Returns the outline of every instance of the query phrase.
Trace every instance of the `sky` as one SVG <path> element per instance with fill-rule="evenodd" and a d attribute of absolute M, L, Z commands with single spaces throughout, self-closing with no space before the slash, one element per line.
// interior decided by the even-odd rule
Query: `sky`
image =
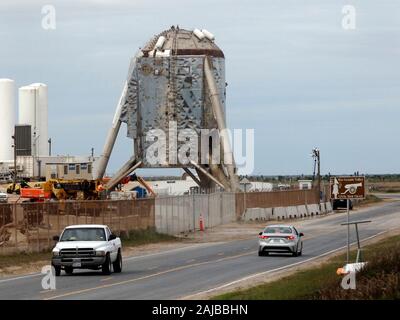
<path fill-rule="evenodd" d="M 17 88 L 37 81 L 49 85 L 49 134 L 53 142 L 53 154 L 88 155 L 93 146 L 97 155 L 101 153 L 128 70 L 130 57 L 153 36 L 175 24 L 185 29 L 204 28 L 215 34 L 217 44 L 224 52 L 226 59 L 227 101 L 227 121 L 230 128 L 255 129 L 255 174 L 273 175 L 296 174 L 312 174 L 313 161 L 310 155 L 313 147 L 321 149 L 321 171 L 326 174 L 371 173 L 400 173 L 400 125 L 400 1 L 396 0 L 249 0 L 245 1 L 225 0 L 182 1 L 118 0 L 72 0 L 66 1 L 0 0 L 0 78 L 14 78 Z M 126 138 L 125 124 L 119 135 L 107 172 L 114 172 L 132 155 L 132 140 Z M 43 5 L 53 5 L 56 11 L 56 30 L 42 29 Z M 354 5 L 356 16 L 355 29 L 343 29 L 343 5 Z M 147 170 L 147 174 L 174 174 L 180 171 Z"/>

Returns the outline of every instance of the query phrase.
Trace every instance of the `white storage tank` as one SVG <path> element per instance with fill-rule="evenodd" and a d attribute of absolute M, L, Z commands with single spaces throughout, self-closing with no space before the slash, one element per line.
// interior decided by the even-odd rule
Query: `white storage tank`
<path fill-rule="evenodd" d="M 36 156 L 37 154 L 34 144 L 36 139 L 38 127 L 37 116 L 36 95 L 37 89 L 33 87 L 29 86 L 19 87 L 18 93 L 19 99 L 19 119 L 18 123 L 21 125 L 31 125 L 31 133 L 32 135 L 31 139 L 32 143 L 32 154 Z"/>
<path fill-rule="evenodd" d="M 40 83 L 35 83 L 30 85 L 31 87 L 36 88 L 37 92 L 36 93 L 36 104 L 37 124 L 38 128 L 37 139 L 37 152 L 39 156 L 49 156 L 48 135 L 48 88 L 46 84 Z"/>
<path fill-rule="evenodd" d="M 14 95 L 15 85 L 14 81 L 10 79 L 0 79 L 0 161 L 12 161 L 14 158 L 14 152 L 12 147 L 13 143 L 12 137 L 14 133 L 14 127 L 16 118 L 15 115 L 15 99 Z"/>
<path fill-rule="evenodd" d="M 48 141 L 48 92 L 47 85 L 39 83 L 35 83 L 30 85 L 19 88 L 19 124 L 24 125 L 31 125 L 32 139 L 32 154 L 35 156 L 48 156 L 49 152 Z"/>

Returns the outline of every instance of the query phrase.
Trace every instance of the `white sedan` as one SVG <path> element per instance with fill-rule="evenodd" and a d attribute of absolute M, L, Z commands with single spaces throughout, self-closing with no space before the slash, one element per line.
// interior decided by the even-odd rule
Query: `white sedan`
<path fill-rule="evenodd" d="M 271 225 L 266 227 L 263 231 L 259 233 L 259 248 L 258 255 L 261 256 L 267 255 L 270 253 L 290 253 L 294 256 L 302 256 L 303 243 L 302 238 L 304 234 L 297 231 L 297 230 L 294 226 L 286 225 Z"/>

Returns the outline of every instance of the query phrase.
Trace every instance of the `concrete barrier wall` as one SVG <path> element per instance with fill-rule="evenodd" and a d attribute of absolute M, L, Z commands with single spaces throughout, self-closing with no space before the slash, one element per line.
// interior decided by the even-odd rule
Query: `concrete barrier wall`
<path fill-rule="evenodd" d="M 326 203 L 322 203 L 320 208 L 317 204 L 294 206 L 285 207 L 269 208 L 248 208 L 243 216 L 243 221 L 259 221 L 278 220 L 293 219 L 297 219 L 320 215 L 321 214 L 327 214 L 332 212 L 330 201 Z"/>
<path fill-rule="evenodd" d="M 312 216 L 319 215 L 320 213 L 320 209 L 318 204 L 311 204 L 306 207 L 308 207 L 308 211 L 311 217 Z"/>
<path fill-rule="evenodd" d="M 205 229 L 236 221 L 235 193 L 215 193 L 213 194 L 203 194 L 168 197 L 159 197 L 155 199 L 155 224 L 157 232 L 173 235 L 195 231 L 200 229 L 200 215 L 202 218 Z M 332 211 L 331 204 L 328 202 L 320 205 L 314 204 L 269 208 L 258 207 L 254 208 L 247 208 L 242 217 L 242 221 L 259 221 L 296 219 L 315 216 Z"/>
<path fill-rule="evenodd" d="M 329 213 L 333 211 L 331 202 L 327 202 L 325 203 L 327 212 Z"/>
<path fill-rule="evenodd" d="M 271 220 L 272 218 L 272 208 L 248 208 L 245 213 L 243 217 L 244 222 L 245 221 L 264 221 Z"/>
<path fill-rule="evenodd" d="M 236 220 L 235 209 L 235 195 L 232 193 L 216 193 L 212 194 L 205 194 L 169 197 L 159 197 L 155 199 L 155 224 L 157 232 L 174 235 L 181 233 L 192 232 L 200 229 L 200 217 L 202 217 L 204 228 L 211 228 L 215 226 L 232 222 Z"/>
<path fill-rule="evenodd" d="M 306 205 L 301 205 L 297 207 L 298 213 L 299 213 L 299 217 L 302 218 L 309 216 L 308 212 L 307 207 Z"/>
<path fill-rule="evenodd" d="M 279 220 L 285 220 L 287 218 L 287 214 L 286 209 L 285 207 L 276 207 L 278 208 L 274 208 L 274 219 Z"/>
<path fill-rule="evenodd" d="M 236 213 L 238 218 L 241 218 L 245 212 L 249 208 L 271 208 L 295 206 L 317 203 L 319 202 L 319 197 L 317 189 L 310 190 L 290 190 L 267 192 L 260 192 L 236 193 Z"/>
<path fill-rule="evenodd" d="M 286 210 L 287 212 L 287 218 L 292 219 L 298 218 L 299 216 L 299 214 L 296 206 L 289 206 L 289 208 L 288 206 Z"/>

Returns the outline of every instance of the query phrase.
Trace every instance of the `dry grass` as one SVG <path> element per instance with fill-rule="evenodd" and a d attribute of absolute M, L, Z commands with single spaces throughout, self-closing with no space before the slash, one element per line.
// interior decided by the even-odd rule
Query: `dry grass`
<path fill-rule="evenodd" d="M 323 289 L 318 291 L 317 294 L 311 297 L 315 299 L 327 299 L 331 300 L 354 299 L 370 300 L 381 299 L 400 299 L 400 245 L 397 238 L 395 238 L 393 244 L 389 246 L 380 248 L 370 253 L 369 261 L 366 267 L 357 274 L 356 283 L 356 290 L 343 290 L 339 285 L 339 281 L 333 281 L 327 284 Z"/>

